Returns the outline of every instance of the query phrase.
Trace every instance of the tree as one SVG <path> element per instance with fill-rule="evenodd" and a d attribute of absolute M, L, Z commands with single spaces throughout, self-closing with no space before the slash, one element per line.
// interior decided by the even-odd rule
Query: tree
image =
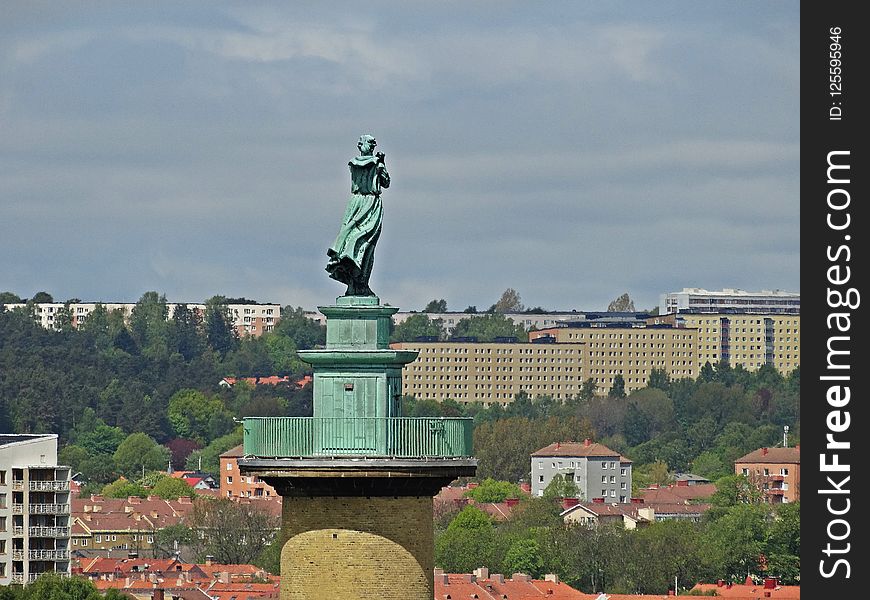
<path fill-rule="evenodd" d="M 195 533 L 192 545 L 199 559 L 203 559 L 207 554 L 213 556 L 216 562 L 227 564 L 249 564 L 263 552 L 273 539 L 279 525 L 279 520 L 254 503 L 244 504 L 226 499 L 199 499 L 194 502 L 194 506 L 187 521 Z"/>
<path fill-rule="evenodd" d="M 176 552 L 181 553 L 182 548 L 190 546 L 194 542 L 195 534 L 191 528 L 181 523 L 177 523 L 169 526 L 158 529 L 153 532 L 153 540 L 152 548 L 153 558 L 158 559 L 170 558 L 176 555 Z"/>
<path fill-rule="evenodd" d="M 30 301 L 36 304 L 51 303 L 55 302 L 52 295 L 44 291 L 40 291 L 33 295 Z"/>
<path fill-rule="evenodd" d="M 535 539 L 519 539 L 512 543 L 505 555 L 504 562 L 505 572 L 510 573 L 521 573 L 529 575 L 533 578 L 537 578 L 541 575 L 543 568 L 543 561 L 539 544 Z"/>
<path fill-rule="evenodd" d="M 761 558 L 764 553 L 768 531 L 766 506 L 742 504 L 731 507 L 719 518 L 707 525 L 702 536 L 702 559 L 710 573 L 719 578 L 734 581 L 739 581 L 745 578 L 747 574 L 759 574 L 761 570 Z"/>
<path fill-rule="evenodd" d="M 620 296 L 608 304 L 607 311 L 610 312 L 636 312 L 635 306 L 628 293 L 625 293 Z"/>
<path fill-rule="evenodd" d="M 173 311 L 171 336 L 173 349 L 181 354 L 188 361 L 201 354 L 205 345 L 202 335 L 202 316 L 198 311 L 192 310 L 185 304 L 178 304 Z"/>
<path fill-rule="evenodd" d="M 520 340 L 527 339 L 527 333 L 524 328 L 501 314 L 484 314 L 459 320 L 453 331 L 453 337 L 476 337 L 480 342 L 491 341 L 498 337 L 513 338 Z"/>
<path fill-rule="evenodd" d="M 502 502 L 508 498 L 520 498 L 520 490 L 517 485 L 506 481 L 497 481 L 491 478 L 486 478 L 481 484 L 471 489 L 464 494 L 479 503 L 495 503 Z"/>
<path fill-rule="evenodd" d="M 166 447 L 170 450 L 172 464 L 173 468 L 179 470 L 183 469 L 187 459 L 193 451 L 200 449 L 201 445 L 194 440 L 181 438 L 177 438 L 165 443 Z"/>
<path fill-rule="evenodd" d="M 614 398 L 626 398 L 625 382 L 623 377 L 621 373 L 617 373 L 614 377 L 612 386 L 609 395 Z"/>
<path fill-rule="evenodd" d="M 446 300 L 442 299 L 434 300 L 433 298 L 426 306 L 423 310 L 424 313 L 444 313 L 448 311 L 447 304 Z"/>
<path fill-rule="evenodd" d="M 102 495 L 111 498 L 125 498 L 133 496 L 144 497 L 148 497 L 148 491 L 141 485 L 122 477 L 115 481 L 104 486 L 101 492 Z"/>
<path fill-rule="evenodd" d="M 232 428 L 232 415 L 227 411 L 219 398 L 207 396 L 201 392 L 190 388 L 179 390 L 170 399 L 167 412 L 167 417 L 175 433 L 180 437 L 194 440 L 201 444 L 206 443 L 210 440 L 225 434 Z"/>
<path fill-rule="evenodd" d="M 240 425 L 236 430 L 213 440 L 203 449 L 192 452 L 187 458 L 186 468 L 191 470 L 200 469 L 206 472 L 215 473 L 219 471 L 220 463 L 220 454 L 229 450 L 242 443 L 243 434 Z"/>
<path fill-rule="evenodd" d="M 229 352 L 237 347 L 239 340 L 238 334 L 233 326 L 233 319 L 229 309 L 226 297 L 222 296 L 214 296 L 206 301 L 204 320 L 204 326 L 207 342 L 210 348 L 223 357 Z"/>
<path fill-rule="evenodd" d="M 411 342 L 423 337 L 433 337 L 440 341 L 446 336 L 442 319 L 430 319 L 427 314 L 418 313 L 410 316 L 401 323 L 395 326 L 390 340 L 397 342 Z"/>
<path fill-rule="evenodd" d="M 170 477 L 163 477 L 152 488 L 151 493 L 164 499 L 176 499 L 182 497 L 192 497 L 196 494 L 194 488 L 183 479 Z"/>
<path fill-rule="evenodd" d="M 594 378 L 590 377 L 583 382 L 580 393 L 580 397 L 584 400 L 588 400 L 592 399 L 595 395 L 597 391 L 597 384 Z"/>
<path fill-rule="evenodd" d="M 23 302 L 21 298 L 17 295 L 11 292 L 6 291 L 4 292 L 0 292 L 0 305 L 11 304 L 18 304 Z"/>
<path fill-rule="evenodd" d="M 655 388 L 667 392 L 670 386 L 670 377 L 667 371 L 661 368 L 653 368 L 650 373 L 647 384 L 647 388 Z"/>
<path fill-rule="evenodd" d="M 581 491 L 577 486 L 571 474 L 556 474 L 543 491 L 543 498 L 547 499 L 570 498 L 577 498 L 581 496 Z"/>
<path fill-rule="evenodd" d="M 119 471 L 127 477 L 140 475 L 142 471 L 159 470 L 165 469 L 169 463 L 170 454 L 168 449 L 158 444 L 149 436 L 141 432 L 131 434 L 120 444 L 114 455 L 114 460 Z"/>
<path fill-rule="evenodd" d="M 302 307 L 294 308 L 288 305 L 282 309 L 281 318 L 274 331 L 278 335 L 289 337 L 298 349 L 302 350 L 311 349 L 325 344 L 326 336 L 326 330 L 325 326 L 307 316 Z"/>
<path fill-rule="evenodd" d="M 502 314 L 523 312 L 524 308 L 519 293 L 512 288 L 507 288 L 502 294 L 500 298 L 491 308 L 491 312 Z"/>
<path fill-rule="evenodd" d="M 130 320 L 130 332 L 139 348 L 153 358 L 168 356 L 169 352 L 169 326 L 167 321 L 168 313 L 168 307 L 165 295 L 160 295 L 154 291 L 150 291 L 143 294 L 131 311 Z"/>
<path fill-rule="evenodd" d="M 435 563 L 440 567 L 453 572 L 469 572 L 482 564 L 493 564 L 495 559 L 495 537 L 491 520 L 484 512 L 473 506 L 465 506 L 450 523 L 445 531 L 436 538 L 435 551 Z"/>

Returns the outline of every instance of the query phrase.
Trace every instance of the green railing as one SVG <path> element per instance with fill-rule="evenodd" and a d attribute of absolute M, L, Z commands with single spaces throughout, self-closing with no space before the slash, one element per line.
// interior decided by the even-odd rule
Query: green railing
<path fill-rule="evenodd" d="M 278 458 L 358 455 L 411 458 L 438 457 L 470 457 L 472 453 L 472 418 L 422 417 L 358 418 L 272 417 L 249 417 L 244 419 L 244 454 L 261 458 Z"/>

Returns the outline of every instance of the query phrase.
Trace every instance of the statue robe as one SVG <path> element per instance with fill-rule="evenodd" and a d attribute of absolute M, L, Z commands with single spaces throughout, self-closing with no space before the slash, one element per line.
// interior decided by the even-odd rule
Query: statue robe
<path fill-rule="evenodd" d="M 345 295 L 374 295 L 368 284 L 372 269 L 375 247 L 381 232 L 383 211 L 380 195 L 381 189 L 389 187 L 390 179 L 386 169 L 378 170 L 378 162 L 375 156 L 360 156 L 349 162 L 351 177 L 351 196 L 348 202 L 340 230 L 333 245 L 327 251 L 329 259 L 326 269 L 330 277 L 348 285 L 348 289 Z"/>

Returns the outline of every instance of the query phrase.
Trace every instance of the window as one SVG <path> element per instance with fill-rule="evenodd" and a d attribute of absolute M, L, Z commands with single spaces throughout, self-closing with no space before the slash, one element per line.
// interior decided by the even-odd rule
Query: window
<path fill-rule="evenodd" d="M 96 534 L 94 537 L 95 544 L 96 543 L 101 543 L 102 539 L 102 537 L 100 534 Z"/>
<path fill-rule="evenodd" d="M 227 476 L 226 479 L 227 484 L 232 484 L 233 482 L 233 477 L 231 476 Z"/>
<path fill-rule="evenodd" d="M 81 546 L 84 547 L 88 546 L 88 540 L 86 539 L 82 539 L 81 542 Z"/>
<path fill-rule="evenodd" d="M 626 476 L 627 472 L 627 470 L 626 468 L 622 468 L 620 471 L 620 475 L 622 476 Z"/>
<path fill-rule="evenodd" d="M 749 476 L 749 469 L 747 468 L 743 468 L 742 471 L 742 475 L 745 476 Z"/>
<path fill-rule="evenodd" d="M 544 481 L 544 477 L 545 476 L 541 475 L 539 477 L 539 482 L 543 482 Z"/>
<path fill-rule="evenodd" d="M 610 482 L 611 484 L 615 484 L 616 482 L 616 476 L 610 476 Z"/>
<path fill-rule="evenodd" d="M 7 472 L 4 470 L 0 470 L 0 485 L 6 485 Z"/>
<path fill-rule="evenodd" d="M 601 478 L 601 482 L 603 483 L 607 483 L 607 477 L 606 475 L 602 475 Z"/>
<path fill-rule="evenodd" d="M 627 484 L 624 482 L 622 482 L 620 486 L 620 487 L 622 490 L 626 490 L 627 488 Z"/>
<path fill-rule="evenodd" d="M 788 468 L 782 468 L 781 471 L 781 475 L 783 476 L 787 476 L 789 475 L 789 471 Z"/>
<path fill-rule="evenodd" d="M 226 469 L 227 471 L 231 471 L 232 470 L 232 466 L 231 462 L 227 462 L 226 465 Z"/>
<path fill-rule="evenodd" d="M 616 491 L 614 490 L 610 490 L 610 495 L 611 497 L 615 497 L 616 493 Z"/>

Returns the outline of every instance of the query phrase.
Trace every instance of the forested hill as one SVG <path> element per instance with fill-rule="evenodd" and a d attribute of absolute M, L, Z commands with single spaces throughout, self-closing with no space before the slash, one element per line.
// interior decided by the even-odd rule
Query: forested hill
<path fill-rule="evenodd" d="M 298 390 L 296 385 L 244 387 L 224 391 L 217 385 L 223 377 L 287 375 L 292 382 L 306 372 L 306 366 L 298 360 L 297 349 L 310 348 L 325 341 L 325 328 L 305 317 L 301 308 L 286 307 L 275 330 L 257 338 L 240 339 L 233 330 L 224 297 L 211 298 L 201 319 L 193 310 L 176 310 L 172 319 L 167 319 L 166 299 L 154 292 L 147 292 L 137 304 L 127 325 L 121 315 L 98 307 L 79 328 L 73 328 L 70 316 L 58 315 L 56 330 L 46 330 L 35 322 L 29 308 L 0 312 L 0 431 L 59 434 L 62 446 L 81 433 L 81 418 L 90 414 L 88 426 L 98 422 L 128 433 L 143 432 L 162 444 L 179 436 L 179 424 L 170 422 L 170 401 L 180 390 L 199 390 L 207 405 L 217 398 L 221 407 L 210 423 L 196 425 L 196 432 L 185 431 L 203 445 L 235 428 L 233 418 L 253 414 L 278 415 L 310 414 L 310 389 Z"/>

